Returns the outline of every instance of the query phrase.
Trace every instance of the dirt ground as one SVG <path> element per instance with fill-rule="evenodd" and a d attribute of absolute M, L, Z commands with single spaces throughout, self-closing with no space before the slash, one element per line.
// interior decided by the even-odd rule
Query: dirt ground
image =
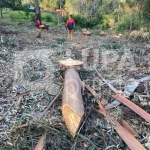
<path fill-rule="evenodd" d="M 0 149 L 5 150 L 33 150 L 42 135 L 46 132 L 46 138 L 45 145 L 43 149 L 48 150 L 95 150 L 99 149 L 104 150 L 127 150 L 129 149 L 125 142 L 118 135 L 113 126 L 110 125 L 107 119 L 95 110 L 98 108 L 97 102 L 105 97 L 106 103 L 110 103 L 115 100 L 110 96 L 115 94 L 100 78 L 94 69 L 95 67 L 101 73 L 104 78 L 118 90 L 124 90 L 131 81 L 145 77 L 150 75 L 150 42 L 139 39 L 129 39 L 127 35 L 120 36 L 108 34 L 107 30 L 105 36 L 94 35 L 88 36 L 82 35 L 81 31 L 75 31 L 74 39 L 72 42 L 67 39 L 67 32 L 64 27 L 49 27 L 49 30 L 43 30 L 40 38 L 34 37 L 39 33 L 38 29 L 31 24 L 25 25 L 15 25 L 0 23 L 0 34 L 1 38 L 0 45 Z M 58 65 L 58 61 L 69 58 L 80 60 L 84 62 L 83 67 L 79 70 L 79 74 L 82 80 L 93 88 L 99 95 L 99 99 L 95 98 L 86 88 L 82 91 L 85 114 L 82 124 L 74 140 L 67 129 L 62 117 L 61 109 L 62 99 L 62 91 L 61 93 L 50 108 L 43 114 L 48 105 L 56 96 L 63 86 L 64 72 Z M 120 122 L 121 118 L 125 119 L 139 135 L 136 139 L 147 149 L 150 150 L 150 124 L 125 105 L 121 104 L 119 106 L 110 110 L 109 113 Z M 141 82 L 129 98 L 133 102 L 150 114 L 150 81 Z"/>

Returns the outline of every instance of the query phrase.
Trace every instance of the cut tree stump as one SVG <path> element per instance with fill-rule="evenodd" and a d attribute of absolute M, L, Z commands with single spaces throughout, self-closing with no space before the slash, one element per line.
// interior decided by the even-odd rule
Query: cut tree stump
<path fill-rule="evenodd" d="M 91 32 L 89 31 L 85 31 L 83 32 L 82 33 L 82 34 L 87 36 L 91 36 Z"/>
<path fill-rule="evenodd" d="M 104 31 L 100 31 L 99 35 L 101 36 L 105 36 L 105 32 Z"/>
<path fill-rule="evenodd" d="M 49 26 L 50 25 L 45 24 L 43 25 L 39 25 L 39 29 L 44 30 L 44 29 L 48 30 Z"/>

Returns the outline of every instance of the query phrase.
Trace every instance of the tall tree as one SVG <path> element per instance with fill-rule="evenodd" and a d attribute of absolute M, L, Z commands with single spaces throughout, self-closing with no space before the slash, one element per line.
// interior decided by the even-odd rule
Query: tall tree
<path fill-rule="evenodd" d="M 0 8 L 1 18 L 3 18 L 3 12 L 2 14 L 3 8 L 9 8 L 13 10 L 15 9 L 19 9 L 21 6 L 21 0 L 0 0 Z"/>
<path fill-rule="evenodd" d="M 58 2 L 60 1 L 56 0 L 42 0 L 40 4 L 41 8 L 43 8 L 43 9 L 48 11 L 52 10 L 56 10 L 54 9 L 59 8 L 59 3 Z"/>
<path fill-rule="evenodd" d="M 35 22 L 38 18 L 40 21 L 41 23 L 41 14 L 38 0 L 35 0 Z"/>
<path fill-rule="evenodd" d="M 77 14 L 79 9 L 78 10 L 79 6 L 79 0 L 66 0 L 65 7 L 65 8 L 69 14 Z"/>

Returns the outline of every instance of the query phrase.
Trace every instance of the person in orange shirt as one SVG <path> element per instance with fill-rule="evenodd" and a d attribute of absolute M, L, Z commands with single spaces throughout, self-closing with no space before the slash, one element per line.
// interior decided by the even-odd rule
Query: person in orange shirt
<path fill-rule="evenodd" d="M 69 18 L 66 22 L 66 30 L 68 30 L 68 39 L 72 41 L 74 36 L 74 28 L 76 24 L 75 23 L 74 19 L 72 19 L 72 15 L 69 15 Z"/>

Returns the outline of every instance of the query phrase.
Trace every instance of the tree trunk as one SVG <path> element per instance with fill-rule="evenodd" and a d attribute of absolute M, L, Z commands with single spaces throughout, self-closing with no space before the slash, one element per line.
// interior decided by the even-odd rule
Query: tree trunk
<path fill-rule="evenodd" d="M 60 23 L 62 20 L 62 0 L 60 0 Z"/>
<path fill-rule="evenodd" d="M 2 6 L 2 1 L 0 1 L 0 10 L 1 18 L 3 19 Z"/>
<path fill-rule="evenodd" d="M 2 20 L 3 18 L 2 7 L 1 9 L 0 7 L 0 12 Z"/>
<path fill-rule="evenodd" d="M 41 18 L 41 14 L 39 5 L 38 0 L 35 0 L 35 22 L 38 18 L 40 21 L 42 25 Z"/>

